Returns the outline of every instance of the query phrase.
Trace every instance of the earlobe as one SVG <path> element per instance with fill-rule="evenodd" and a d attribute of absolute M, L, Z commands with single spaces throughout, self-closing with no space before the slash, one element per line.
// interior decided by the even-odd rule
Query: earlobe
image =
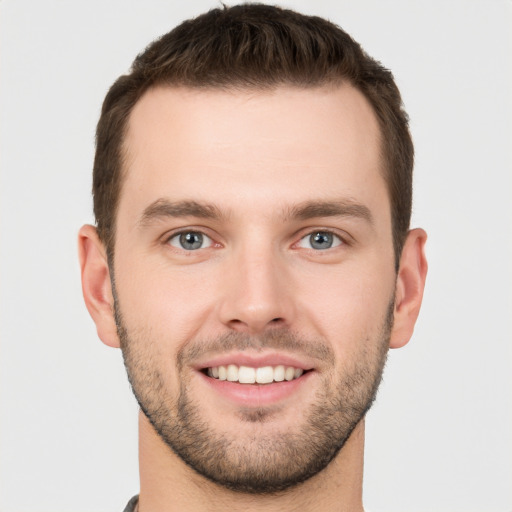
<path fill-rule="evenodd" d="M 395 297 L 394 320 L 390 343 L 390 348 L 398 348 L 407 344 L 413 333 L 414 328 L 421 306 L 427 271 L 427 263 L 424 250 L 427 237 L 426 232 L 421 229 L 414 229 L 409 232 L 403 248 L 397 280 Z"/>
<path fill-rule="evenodd" d="M 88 310 L 95 323 L 99 338 L 108 346 L 116 347 L 120 346 L 113 310 L 113 297 L 108 263 L 105 249 L 97 234 L 96 227 L 89 225 L 85 225 L 79 230 L 78 244 L 83 296 Z"/>

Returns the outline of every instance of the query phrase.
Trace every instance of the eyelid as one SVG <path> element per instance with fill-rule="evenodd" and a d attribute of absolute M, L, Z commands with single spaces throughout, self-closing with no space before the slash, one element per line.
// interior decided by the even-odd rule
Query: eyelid
<path fill-rule="evenodd" d="M 335 233 L 328 231 L 315 230 L 304 236 L 297 242 L 297 246 L 307 250 L 320 251 L 328 251 L 336 248 L 344 244 L 342 238 Z M 311 246 L 310 240 L 313 235 L 320 234 L 318 233 L 327 234 L 332 236 L 333 244 L 329 247 L 319 249 Z M 309 247 L 301 245 L 303 243 L 308 244 Z"/>
<path fill-rule="evenodd" d="M 190 231 L 183 233 L 178 233 L 171 237 L 170 237 L 168 242 L 171 246 L 181 250 L 190 251 L 196 251 L 202 249 L 210 248 L 213 242 L 211 238 L 206 235 L 202 233 Z M 186 248 L 181 246 L 180 241 L 182 235 L 187 233 L 191 233 L 201 235 L 202 246 L 197 248 L 191 249 Z M 172 243 L 176 240 L 177 242 L 176 244 Z"/>
<path fill-rule="evenodd" d="M 190 252 L 194 252 L 198 251 L 202 249 L 208 249 L 216 246 L 221 247 L 219 246 L 223 245 L 216 241 L 215 237 L 210 233 L 207 232 L 211 231 L 203 227 L 193 226 L 188 227 L 181 227 L 171 231 L 162 236 L 161 240 L 164 245 L 168 245 L 175 249 L 179 251 Z M 179 237 L 181 235 L 188 233 L 196 233 L 201 234 L 204 238 L 209 240 L 210 244 L 206 247 L 203 247 L 199 249 L 191 250 L 185 249 L 185 248 L 173 245 L 170 243 L 172 239 Z"/>
<path fill-rule="evenodd" d="M 344 231 L 330 227 L 308 227 L 300 230 L 294 237 L 297 241 L 292 244 L 292 248 L 296 248 L 301 241 L 315 233 L 328 233 L 339 239 L 341 243 L 329 249 L 334 249 L 340 245 L 348 246 L 353 245 L 354 241 L 351 235 Z M 217 246 L 222 248 L 223 244 L 217 241 L 218 237 L 210 233 L 211 230 L 207 228 L 198 226 L 190 226 L 186 227 L 181 227 L 166 233 L 161 238 L 163 245 L 171 245 L 170 242 L 173 238 L 185 233 L 199 233 L 209 240 L 210 242 L 209 246 L 200 249 L 205 249 Z M 180 247 L 172 246 L 175 249 L 187 252 L 195 252 L 192 250 L 188 250 Z M 310 249 L 316 252 L 318 252 L 317 249 Z M 198 251 L 199 249 L 194 250 Z"/>
<path fill-rule="evenodd" d="M 293 244 L 293 247 L 297 247 L 300 242 L 306 238 L 316 233 L 328 233 L 339 239 L 341 243 L 331 248 L 334 249 L 340 245 L 349 246 L 353 245 L 354 239 L 346 232 L 335 228 L 319 227 L 310 227 L 301 230 L 296 236 L 299 240 Z"/>

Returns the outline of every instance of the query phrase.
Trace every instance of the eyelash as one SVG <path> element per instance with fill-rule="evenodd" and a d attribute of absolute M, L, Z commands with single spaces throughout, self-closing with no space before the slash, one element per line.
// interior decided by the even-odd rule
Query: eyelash
<path fill-rule="evenodd" d="M 299 239 L 300 240 L 293 245 L 298 247 L 304 241 L 309 240 L 311 246 L 313 242 L 312 238 L 319 235 L 331 237 L 331 241 L 332 245 L 326 248 L 302 247 L 302 248 L 316 252 L 322 251 L 326 251 L 346 244 L 345 240 L 338 234 L 331 230 L 323 229 L 314 229 L 316 230 L 310 231 Z"/>
<path fill-rule="evenodd" d="M 165 238 L 165 243 L 171 246 L 176 249 L 188 252 L 195 252 L 196 250 L 209 248 L 211 247 L 203 247 L 195 249 L 186 249 L 183 247 L 179 247 L 172 244 L 171 241 L 176 238 L 178 241 L 181 236 L 191 234 L 199 235 L 207 239 L 211 242 L 211 245 L 216 245 L 220 246 L 221 244 L 216 243 L 213 239 L 201 230 L 199 229 L 185 229 L 187 230 L 182 230 L 174 233 L 169 236 Z"/>

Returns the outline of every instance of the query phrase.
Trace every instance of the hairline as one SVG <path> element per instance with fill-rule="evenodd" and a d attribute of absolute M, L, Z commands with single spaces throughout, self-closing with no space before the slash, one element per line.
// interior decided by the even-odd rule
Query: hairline
<path fill-rule="evenodd" d="M 357 86 L 350 78 L 341 76 L 327 76 L 313 84 L 299 83 L 284 79 L 279 82 L 273 83 L 249 84 L 240 80 L 225 84 L 208 83 L 210 84 L 190 83 L 162 79 L 149 84 L 140 90 L 129 110 L 122 126 L 119 160 L 119 174 L 117 196 L 112 218 L 111 227 L 107 240 L 103 241 L 109 257 L 109 261 L 113 264 L 115 253 L 115 244 L 119 206 L 124 185 L 132 156 L 127 145 L 128 133 L 133 111 L 142 98 L 151 91 L 159 88 L 203 92 L 239 93 L 256 92 L 272 92 L 287 87 L 305 91 L 310 90 L 321 89 L 334 91 L 345 85 L 357 90 L 368 104 L 373 114 L 378 127 L 377 138 L 379 161 L 379 170 L 385 183 L 390 212 L 392 235 L 392 243 L 394 247 L 394 218 L 391 191 L 389 190 L 390 168 L 389 156 L 383 140 L 383 124 L 374 106 L 362 88 Z M 399 260 L 399 255 L 395 253 L 395 259 Z"/>

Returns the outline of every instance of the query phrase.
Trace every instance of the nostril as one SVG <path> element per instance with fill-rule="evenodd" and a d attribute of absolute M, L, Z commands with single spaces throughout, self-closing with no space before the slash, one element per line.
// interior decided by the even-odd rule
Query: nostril
<path fill-rule="evenodd" d="M 284 326 L 286 322 L 283 317 L 277 317 L 270 320 L 263 322 L 252 321 L 246 322 L 240 319 L 234 318 L 229 321 L 228 325 L 231 329 L 242 332 L 242 331 L 259 332 L 266 328 L 279 328 Z"/>

